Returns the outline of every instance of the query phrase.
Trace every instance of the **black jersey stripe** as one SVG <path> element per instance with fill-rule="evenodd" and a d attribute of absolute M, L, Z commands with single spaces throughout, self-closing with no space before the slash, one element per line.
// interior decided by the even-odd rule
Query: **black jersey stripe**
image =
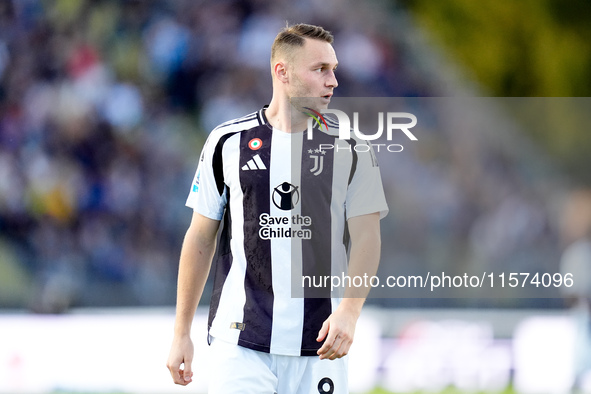
<path fill-rule="evenodd" d="M 256 116 L 257 114 L 257 119 L 258 119 L 260 124 L 262 125 L 262 124 L 266 123 L 263 119 L 264 113 L 264 109 L 260 109 L 262 110 L 257 111 Z"/>
<path fill-rule="evenodd" d="M 233 262 L 233 257 L 231 251 L 230 244 L 232 231 L 232 224 L 230 206 L 227 204 L 223 219 L 223 227 L 219 239 L 217 250 L 216 266 L 213 290 L 210 302 L 210 307 L 208 321 L 208 327 L 211 328 L 214 319 L 217 313 L 223 287 Z M 227 190 L 228 201 L 230 199 L 229 190 Z"/>
<path fill-rule="evenodd" d="M 355 148 L 358 142 L 354 139 L 345 140 L 349 143 L 351 151 L 352 160 L 350 172 L 348 180 L 348 184 L 350 185 L 352 181 L 355 174 L 357 168 L 358 158 L 357 152 Z M 350 240 L 350 236 L 346 214 L 346 208 L 345 210 L 343 219 L 345 224 L 343 234 L 343 244 L 348 253 Z"/>
<path fill-rule="evenodd" d="M 268 107 L 268 105 L 265 105 L 259 112 L 261 120 L 261 124 L 268 124 L 268 120 L 266 116 L 266 111 Z"/>
<path fill-rule="evenodd" d="M 246 270 L 244 287 L 246 298 L 243 317 L 244 329 L 239 336 L 238 344 L 255 350 L 270 352 L 274 298 L 272 284 L 271 241 L 259 238 L 259 215 L 263 212 L 269 212 L 270 206 L 270 183 L 268 170 L 258 170 L 256 171 L 240 171 L 240 184 L 243 192 L 244 242 L 244 249 L 246 260 Z M 259 126 L 241 133 L 239 167 L 242 168 L 256 153 L 269 169 L 270 168 L 272 131 L 266 126 Z M 255 151 L 249 148 L 249 142 L 256 137 L 262 141 L 261 147 Z"/>
<path fill-rule="evenodd" d="M 333 174 L 334 149 L 319 152 L 319 144 L 335 144 L 335 137 L 322 133 L 315 133 L 313 140 L 304 139 L 302 154 L 301 183 L 302 215 L 311 217 L 312 239 L 302 241 L 302 275 L 313 277 L 325 277 L 331 275 L 332 264 L 332 234 L 331 209 Z M 304 287 L 304 319 L 301 351 L 301 355 L 315 355 L 322 344 L 315 340 L 324 321 L 331 312 L 332 308 L 330 288 L 325 286 L 319 287 Z M 319 167 L 323 168 L 321 172 L 310 170 Z"/>
<path fill-rule="evenodd" d="M 224 135 L 219 139 L 214 152 L 212 159 L 212 166 L 217 189 L 220 196 L 221 196 L 224 190 L 225 186 L 225 182 L 223 170 L 223 159 L 222 152 L 224 144 L 227 140 L 238 132 L 232 132 Z"/>
<path fill-rule="evenodd" d="M 347 139 L 349 140 L 345 140 L 350 144 L 350 146 L 352 157 L 352 161 L 350 173 L 348 181 L 348 184 L 351 184 L 352 181 L 356 170 L 357 168 L 358 157 L 357 152 L 355 149 L 357 144 L 356 140 L 352 139 Z"/>

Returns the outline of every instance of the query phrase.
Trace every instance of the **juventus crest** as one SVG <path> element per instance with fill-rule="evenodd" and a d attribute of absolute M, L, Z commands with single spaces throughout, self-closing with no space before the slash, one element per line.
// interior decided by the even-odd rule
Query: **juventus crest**
<path fill-rule="evenodd" d="M 308 152 L 310 155 L 311 160 L 312 158 L 312 168 L 310 168 L 310 172 L 311 172 L 316 176 L 320 175 L 322 173 L 324 165 L 324 156 L 326 152 L 320 149 L 314 149 L 316 150 L 309 149 Z"/>

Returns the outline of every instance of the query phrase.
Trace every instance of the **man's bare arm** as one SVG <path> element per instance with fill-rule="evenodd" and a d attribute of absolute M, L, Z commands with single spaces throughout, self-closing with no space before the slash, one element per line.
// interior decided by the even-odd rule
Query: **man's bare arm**
<path fill-rule="evenodd" d="M 329 317 L 324 323 L 316 340 L 321 341 L 326 338 L 325 344 L 317 351 L 321 359 L 327 358 L 332 360 L 342 357 L 347 354 L 353 341 L 355 326 L 366 298 L 370 291 L 369 287 L 347 288 L 342 301 L 338 308 Z M 348 275 L 350 278 L 375 275 L 379 264 L 381 243 L 380 232 L 379 213 L 358 216 L 349 219 L 348 223 L 351 240 L 351 246 Z"/>
<path fill-rule="evenodd" d="M 193 346 L 190 336 L 192 322 L 209 273 L 213 256 L 215 250 L 216 236 L 220 221 L 210 219 L 197 213 L 193 213 L 191 223 L 186 233 L 181 251 L 178 276 L 176 313 L 173 342 L 167 363 L 169 369 L 175 383 L 185 385 L 192 381 L 192 374 L 191 365 L 193 358 Z M 183 370 L 180 365 L 184 364 Z"/>

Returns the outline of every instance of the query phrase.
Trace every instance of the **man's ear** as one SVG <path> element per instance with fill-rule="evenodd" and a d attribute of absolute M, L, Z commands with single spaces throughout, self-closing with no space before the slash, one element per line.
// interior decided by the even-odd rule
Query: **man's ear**
<path fill-rule="evenodd" d="M 276 62 L 273 68 L 273 72 L 278 81 L 282 82 L 283 83 L 287 83 L 289 79 L 287 73 L 287 65 L 283 62 Z"/>

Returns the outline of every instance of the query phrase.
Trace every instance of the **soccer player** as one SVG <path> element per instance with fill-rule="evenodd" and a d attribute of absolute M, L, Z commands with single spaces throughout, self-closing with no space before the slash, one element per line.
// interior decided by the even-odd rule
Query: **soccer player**
<path fill-rule="evenodd" d="M 388 211 L 385 200 L 378 166 L 370 146 L 360 139 L 340 140 L 333 129 L 339 125 L 327 119 L 330 130 L 315 130 L 311 139 L 305 137 L 309 114 L 327 108 L 337 84 L 335 73 L 338 64 L 331 33 L 318 26 L 299 24 L 284 28 L 273 42 L 271 57 L 273 95 L 269 105 L 254 113 L 222 124 L 212 131 L 204 147 L 187 203 L 194 212 L 182 246 L 179 269 L 174 338 L 167 365 L 176 384 L 186 385 L 192 381 L 193 344 L 190 335 L 191 324 L 211 266 L 220 222 L 224 224 L 217 251 L 217 263 L 208 325 L 211 348 L 210 393 L 347 393 L 347 355 L 353 340 L 356 323 L 369 289 L 354 294 L 352 287 L 345 289 L 344 297 L 333 297 L 330 289 L 319 289 L 312 285 L 303 286 L 303 297 L 292 297 L 292 278 L 306 275 L 326 277 L 347 267 L 347 249 L 350 245 L 347 275 L 352 276 L 374 275 L 379 262 L 380 240 L 379 221 Z"/>

